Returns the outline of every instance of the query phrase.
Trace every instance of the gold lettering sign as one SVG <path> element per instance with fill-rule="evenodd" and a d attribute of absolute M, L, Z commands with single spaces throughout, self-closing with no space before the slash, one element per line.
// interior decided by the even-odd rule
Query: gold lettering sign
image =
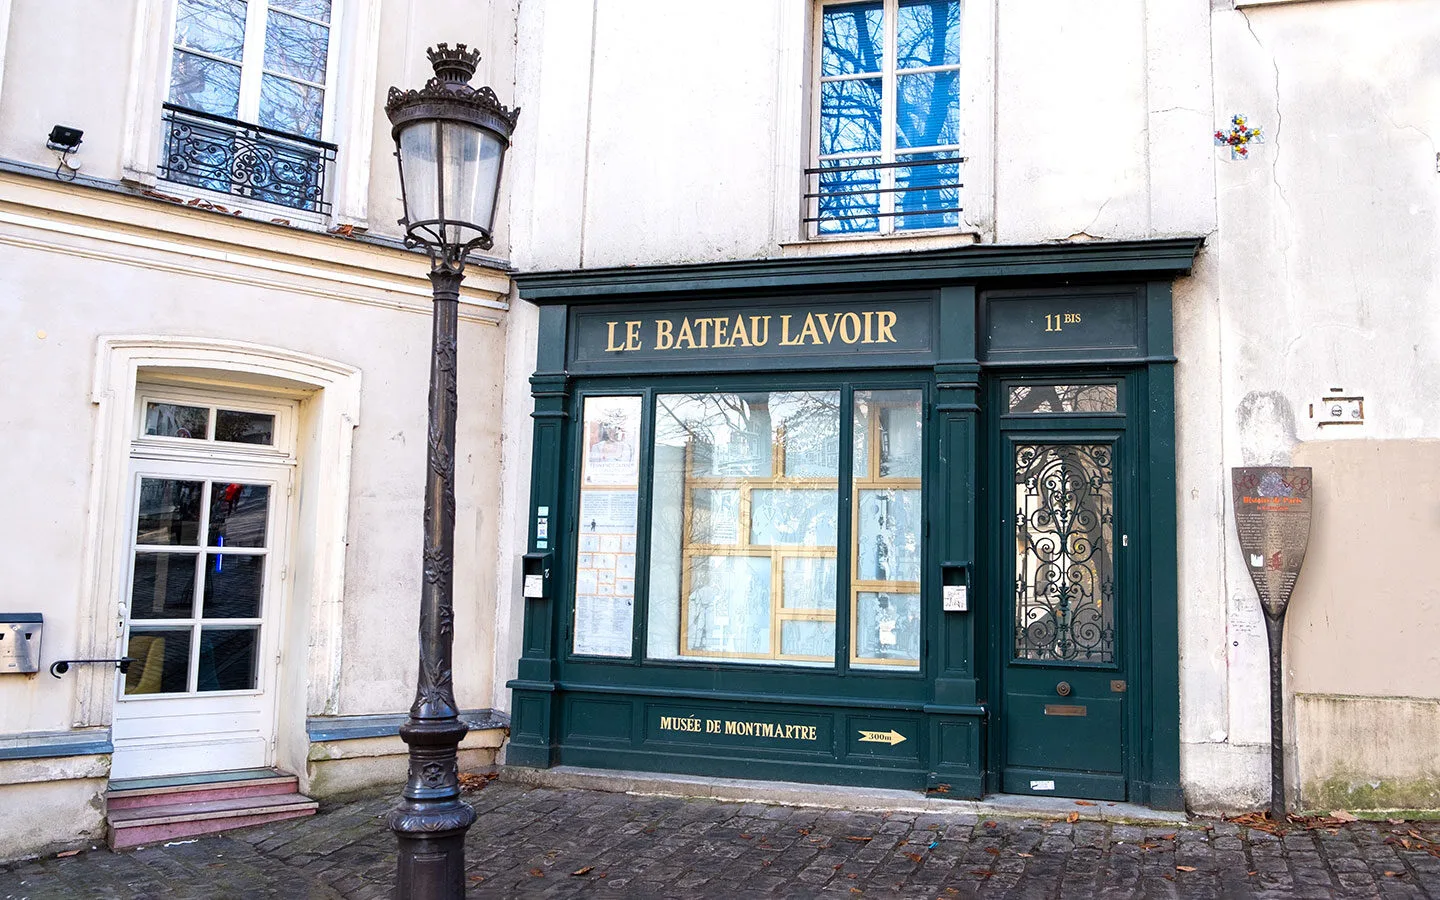
<path fill-rule="evenodd" d="M 689 716 L 661 716 L 659 722 L 660 731 L 668 731 L 782 739 L 816 741 L 818 730 L 816 726 L 780 723 L 714 719 Z"/>
<path fill-rule="evenodd" d="M 789 347 L 893 344 L 899 342 L 894 332 L 899 316 L 892 309 L 845 312 L 763 315 L 657 317 L 651 320 L 639 319 L 606 321 L 606 352 L 628 352 L 647 349 L 662 351 L 766 347 L 774 341 L 777 346 Z"/>

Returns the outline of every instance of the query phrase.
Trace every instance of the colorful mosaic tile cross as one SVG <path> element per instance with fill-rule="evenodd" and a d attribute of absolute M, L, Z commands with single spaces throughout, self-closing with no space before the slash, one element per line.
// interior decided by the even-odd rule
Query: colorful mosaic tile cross
<path fill-rule="evenodd" d="M 1236 114 L 1231 118 L 1229 131 L 1217 130 L 1214 135 L 1216 145 L 1229 146 L 1232 160 L 1248 160 L 1249 153 L 1247 145 L 1251 143 L 1263 143 L 1262 129 L 1258 127 L 1249 127 L 1245 114 Z"/>

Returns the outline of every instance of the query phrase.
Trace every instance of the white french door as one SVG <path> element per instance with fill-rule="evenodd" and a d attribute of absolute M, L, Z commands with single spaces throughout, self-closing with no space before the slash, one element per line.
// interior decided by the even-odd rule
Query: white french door
<path fill-rule="evenodd" d="M 131 463 L 130 569 L 125 597 L 125 629 L 120 650 L 135 661 L 119 679 L 113 730 L 112 779 L 264 767 L 272 765 L 276 712 L 278 626 L 286 564 L 285 545 L 292 466 L 276 464 L 136 458 Z"/>

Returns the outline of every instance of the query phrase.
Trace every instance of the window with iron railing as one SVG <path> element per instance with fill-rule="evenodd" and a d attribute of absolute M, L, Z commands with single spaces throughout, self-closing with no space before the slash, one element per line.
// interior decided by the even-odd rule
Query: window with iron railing
<path fill-rule="evenodd" d="M 960 223 L 961 155 L 959 118 L 960 0 L 832 0 L 819 6 L 817 105 L 814 166 L 806 169 L 805 220 L 814 235 L 866 235 L 958 227 Z"/>
<path fill-rule="evenodd" d="M 164 105 L 162 155 L 158 172 L 168 181 L 314 213 L 328 214 L 327 175 L 336 155 L 335 144 L 328 142 L 335 45 L 331 35 L 336 0 L 178 0 L 170 67 L 168 102 Z"/>

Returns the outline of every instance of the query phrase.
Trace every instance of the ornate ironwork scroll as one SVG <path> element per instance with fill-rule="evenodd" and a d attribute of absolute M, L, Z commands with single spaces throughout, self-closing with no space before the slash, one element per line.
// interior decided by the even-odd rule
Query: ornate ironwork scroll
<path fill-rule="evenodd" d="M 174 182 L 301 210 L 325 214 L 331 208 L 325 197 L 327 169 L 336 156 L 336 146 L 168 104 L 164 106 L 165 147 L 160 167 L 161 178 Z"/>
<path fill-rule="evenodd" d="M 1015 448 L 1014 480 L 1016 509 L 1015 658 L 1024 660 L 1113 663 L 1115 638 L 1113 528 L 1113 448 L 1107 444 L 1021 444 Z"/>

